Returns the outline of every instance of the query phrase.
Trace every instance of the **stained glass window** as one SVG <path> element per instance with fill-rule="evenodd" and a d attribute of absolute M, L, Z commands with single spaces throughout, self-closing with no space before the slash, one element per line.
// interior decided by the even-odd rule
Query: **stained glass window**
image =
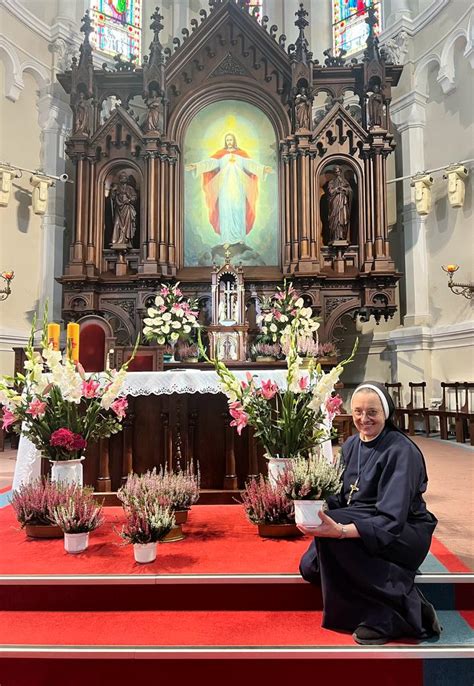
<path fill-rule="evenodd" d="M 91 41 L 95 49 L 105 54 L 113 56 L 120 53 L 127 61 L 134 57 L 136 65 L 140 62 L 141 50 L 142 0 L 90 0 L 90 12 L 94 30 L 91 36 Z"/>
<path fill-rule="evenodd" d="M 379 35 L 381 26 L 381 5 L 380 0 L 333 0 L 333 42 L 334 52 L 337 53 L 342 49 L 346 50 L 349 55 L 358 51 L 364 48 L 368 33 L 368 26 L 365 20 L 367 13 L 367 9 L 372 6 L 375 10 L 378 18 L 378 23 L 375 27 L 375 34 Z"/>
<path fill-rule="evenodd" d="M 249 10 L 249 13 L 253 15 L 254 9 L 257 13 L 257 17 L 259 22 L 261 22 L 263 13 L 263 0 L 246 0 L 246 4 Z"/>

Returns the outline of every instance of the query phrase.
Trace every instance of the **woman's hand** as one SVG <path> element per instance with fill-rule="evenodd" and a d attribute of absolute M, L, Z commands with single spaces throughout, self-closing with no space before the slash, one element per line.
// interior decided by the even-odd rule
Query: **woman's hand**
<path fill-rule="evenodd" d="M 321 525 L 309 528 L 299 525 L 298 528 L 303 532 L 316 537 L 341 539 L 348 538 L 357 538 L 361 537 L 354 523 L 343 525 L 336 522 L 323 511 L 320 511 L 318 514 L 321 521 Z"/>

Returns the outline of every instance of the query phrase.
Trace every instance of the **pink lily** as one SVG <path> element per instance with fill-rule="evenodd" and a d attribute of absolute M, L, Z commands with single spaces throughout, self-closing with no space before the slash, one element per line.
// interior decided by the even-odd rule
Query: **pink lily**
<path fill-rule="evenodd" d="M 309 377 L 305 376 L 307 377 L 300 377 L 298 383 L 299 387 L 301 391 L 305 391 L 308 387 L 309 383 Z"/>
<path fill-rule="evenodd" d="M 267 400 L 271 400 L 275 396 L 278 391 L 278 386 L 269 379 L 268 381 L 262 381 L 261 386 L 261 395 Z"/>
<path fill-rule="evenodd" d="M 46 411 L 47 403 L 36 398 L 30 402 L 28 407 L 25 413 L 30 415 L 34 418 L 42 418 Z"/>
<path fill-rule="evenodd" d="M 243 411 L 239 412 L 235 411 L 231 411 L 231 414 L 234 418 L 230 425 L 231 426 L 235 426 L 240 436 L 243 429 L 248 423 L 248 417 L 247 413 Z"/>
<path fill-rule="evenodd" d="M 121 397 L 116 399 L 111 405 L 111 408 L 115 413 L 119 419 L 123 419 L 125 417 L 126 411 L 128 407 L 128 402 L 126 398 Z"/>
<path fill-rule="evenodd" d="M 160 291 L 160 295 L 165 296 L 169 295 L 170 291 L 168 287 L 164 286 L 163 286 Z"/>
<path fill-rule="evenodd" d="M 6 408 L 3 409 L 2 425 L 2 429 L 6 430 L 10 429 L 8 428 L 17 421 L 17 418 L 13 412 Z"/>
<path fill-rule="evenodd" d="M 85 398 L 90 399 L 97 397 L 98 393 L 97 392 L 100 386 L 99 382 L 92 379 L 88 380 L 89 381 L 84 380 L 82 384 L 82 394 Z"/>

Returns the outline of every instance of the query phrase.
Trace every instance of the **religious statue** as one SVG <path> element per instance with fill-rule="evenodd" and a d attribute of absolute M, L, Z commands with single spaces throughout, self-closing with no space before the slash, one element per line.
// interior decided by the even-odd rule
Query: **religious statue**
<path fill-rule="evenodd" d="M 368 99 L 367 109 L 369 122 L 369 127 L 383 127 L 384 97 L 379 84 L 375 83 L 373 87 L 373 91 L 370 95 Z"/>
<path fill-rule="evenodd" d="M 150 91 L 150 96 L 146 102 L 148 110 L 142 126 L 144 133 L 149 133 L 153 132 L 160 133 L 160 119 L 162 108 L 161 98 L 155 88 Z"/>
<path fill-rule="evenodd" d="M 132 242 L 136 229 L 136 214 L 137 192 L 133 185 L 131 185 L 128 174 L 123 170 L 119 175 L 119 180 L 117 184 L 112 187 L 111 195 L 113 218 L 113 231 L 111 247 L 116 247 L 123 246 L 132 247 Z"/>
<path fill-rule="evenodd" d="M 74 106 L 74 120 L 73 135 L 82 134 L 87 136 L 90 132 L 89 117 L 89 104 L 83 92 L 79 91 L 77 100 Z"/>
<path fill-rule="evenodd" d="M 233 133 L 226 133 L 224 141 L 224 148 L 217 151 L 209 158 L 196 163 L 186 164 L 185 171 L 192 171 L 196 174 L 202 174 L 202 186 L 208 211 L 209 221 L 213 229 L 220 237 L 221 243 L 232 245 L 245 242 L 246 236 L 252 229 L 256 218 L 256 208 L 258 195 L 259 178 L 265 179 L 267 174 L 273 171 L 271 167 L 263 165 L 251 159 L 248 153 L 238 147 L 236 137 Z"/>
<path fill-rule="evenodd" d="M 238 324 L 238 303 L 237 292 L 235 287 L 235 283 L 226 283 L 221 280 L 220 287 L 220 292 L 218 314 L 218 320 L 220 325 L 227 326 Z"/>
<path fill-rule="evenodd" d="M 296 95 L 294 103 L 295 109 L 295 119 L 296 131 L 303 130 L 310 130 L 311 126 L 312 112 L 312 99 L 308 93 L 306 87 L 302 87 L 297 95 Z"/>
<path fill-rule="evenodd" d="M 344 177 L 342 170 L 339 165 L 334 168 L 335 177 L 328 183 L 327 189 L 329 210 L 329 220 L 330 242 L 339 241 L 347 242 L 349 238 L 351 209 L 353 192 L 349 183 Z"/>

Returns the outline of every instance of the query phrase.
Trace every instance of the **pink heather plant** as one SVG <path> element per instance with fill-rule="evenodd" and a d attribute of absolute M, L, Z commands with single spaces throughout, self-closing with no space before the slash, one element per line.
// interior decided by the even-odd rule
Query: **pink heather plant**
<path fill-rule="evenodd" d="M 137 544 L 145 544 L 162 540 L 171 530 L 175 524 L 175 518 L 173 512 L 167 508 L 163 508 L 157 502 L 149 503 L 136 504 L 126 510 L 127 520 L 119 534 L 126 543 Z"/>
<path fill-rule="evenodd" d="M 103 523 L 102 512 L 102 505 L 98 505 L 90 489 L 86 489 L 76 486 L 69 495 L 65 502 L 53 508 L 53 515 L 55 523 L 66 533 L 70 534 L 91 532 L 96 529 Z"/>
<path fill-rule="evenodd" d="M 165 467 L 160 467 L 158 472 L 156 468 L 141 475 L 130 473 L 126 482 L 118 491 L 117 495 L 126 511 L 138 507 L 151 503 L 157 503 L 162 507 L 169 508 L 174 511 L 188 509 L 199 499 L 200 478 L 199 465 L 196 472 L 193 465 L 189 464 L 184 470 L 179 469 L 175 472 L 171 472 Z"/>
<path fill-rule="evenodd" d="M 44 478 L 39 478 L 21 486 L 18 490 L 14 491 L 11 499 L 11 503 L 16 515 L 18 521 L 23 529 L 26 524 L 45 525 L 50 525 L 54 523 L 54 510 L 67 502 L 76 489 L 76 485 L 59 482 L 52 482 L 48 479 Z"/>
<path fill-rule="evenodd" d="M 247 482 L 244 490 L 241 495 L 244 507 L 247 517 L 252 524 L 294 524 L 294 507 L 293 503 L 285 494 L 282 488 L 278 483 L 276 486 L 271 485 L 268 479 L 260 475 L 258 478 L 254 478 Z"/>

